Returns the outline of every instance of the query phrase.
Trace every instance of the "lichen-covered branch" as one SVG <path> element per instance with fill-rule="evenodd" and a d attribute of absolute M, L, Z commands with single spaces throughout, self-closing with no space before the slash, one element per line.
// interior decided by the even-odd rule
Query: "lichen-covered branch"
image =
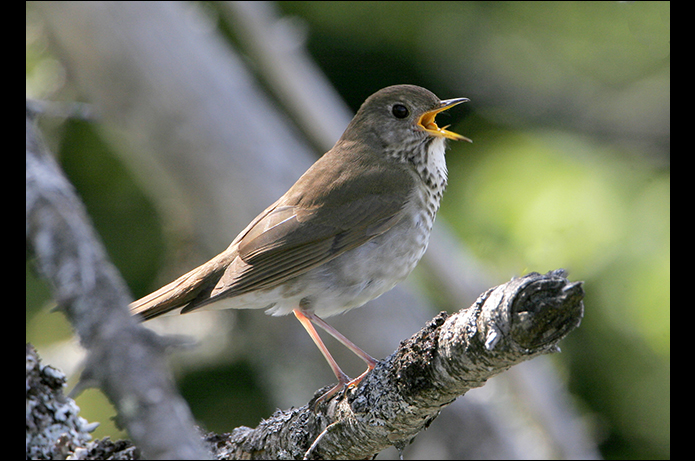
<path fill-rule="evenodd" d="M 355 388 L 348 389 L 314 408 L 314 400 L 301 408 L 277 412 L 254 429 L 243 427 L 224 435 L 209 435 L 207 440 L 215 445 L 218 457 L 254 459 L 300 458 L 317 459 L 366 459 L 391 445 L 402 447 L 433 421 L 444 407 L 472 388 L 482 386 L 489 378 L 533 357 L 558 350 L 557 343 L 579 324 L 583 315 L 583 290 L 581 282 L 569 283 L 563 270 L 557 270 L 544 275 L 533 273 L 488 290 L 470 307 L 451 315 L 440 313 L 417 334 L 402 343 L 397 351 L 383 361 Z"/>

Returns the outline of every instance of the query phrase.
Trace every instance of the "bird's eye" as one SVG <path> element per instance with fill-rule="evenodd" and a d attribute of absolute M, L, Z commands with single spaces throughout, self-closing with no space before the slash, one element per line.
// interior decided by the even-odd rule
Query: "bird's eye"
<path fill-rule="evenodd" d="M 409 113 L 407 107 L 402 104 L 395 104 L 392 108 L 392 113 L 396 118 L 401 119 L 408 117 Z"/>

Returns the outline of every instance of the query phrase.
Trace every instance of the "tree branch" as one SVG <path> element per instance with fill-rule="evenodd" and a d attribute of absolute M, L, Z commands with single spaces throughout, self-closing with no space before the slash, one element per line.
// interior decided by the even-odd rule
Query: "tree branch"
<path fill-rule="evenodd" d="M 470 307 L 450 316 L 443 312 L 430 321 L 421 331 L 402 343 L 397 351 L 380 363 L 356 388 L 348 389 L 313 409 L 315 400 L 325 389 L 317 391 L 315 399 L 301 408 L 277 412 L 254 429 L 241 427 L 226 435 L 209 434 L 208 441 L 216 445 L 217 457 L 227 459 L 249 458 L 256 459 L 300 458 L 317 459 L 362 459 L 371 457 L 389 446 L 404 447 L 423 429 L 429 426 L 443 408 L 472 388 L 480 387 L 490 378 L 517 364 L 542 354 L 558 351 L 557 343 L 579 324 L 583 315 L 583 290 L 581 282 L 569 283 L 562 269 L 543 275 L 533 273 L 488 290 Z"/>
<path fill-rule="evenodd" d="M 84 207 L 52 157 L 46 150 L 34 125 L 29 108 L 27 108 L 26 131 L 26 245 L 35 257 L 38 270 L 51 283 L 54 298 L 68 317 L 88 352 L 87 361 L 79 387 L 98 385 L 118 409 L 120 419 L 136 442 L 149 457 L 166 459 L 201 458 L 207 455 L 193 428 L 193 419 L 186 404 L 176 391 L 164 357 L 164 343 L 150 331 L 142 327 L 130 316 L 127 306 L 132 298 L 116 269 L 110 262 L 87 217 Z"/>

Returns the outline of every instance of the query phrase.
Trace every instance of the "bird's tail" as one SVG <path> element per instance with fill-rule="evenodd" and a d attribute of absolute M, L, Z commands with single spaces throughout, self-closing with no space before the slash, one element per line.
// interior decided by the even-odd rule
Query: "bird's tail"
<path fill-rule="evenodd" d="M 130 304 L 131 315 L 139 315 L 146 320 L 165 314 L 177 313 L 190 305 L 197 305 L 205 303 L 229 263 L 236 256 L 229 251 L 225 251 L 204 264 L 188 272 L 170 283 L 148 295 Z"/>

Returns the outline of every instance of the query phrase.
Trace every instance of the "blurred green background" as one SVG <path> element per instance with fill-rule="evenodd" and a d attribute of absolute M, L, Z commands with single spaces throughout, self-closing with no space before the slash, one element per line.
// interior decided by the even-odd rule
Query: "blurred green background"
<path fill-rule="evenodd" d="M 563 354 L 555 356 L 605 458 L 670 458 L 670 2 L 283 2 L 276 6 L 306 34 L 307 47 L 315 61 L 354 111 L 371 92 L 394 83 L 414 83 L 428 88 L 443 99 L 465 96 L 472 101 L 452 114 L 453 130 L 474 140 L 473 145 L 454 144 L 447 155 L 450 182 L 440 213 L 498 282 L 531 271 L 543 272 L 560 267 L 569 269 L 571 280 L 585 280 L 585 319 L 562 345 Z M 71 121 L 47 127 L 49 143 L 79 192 L 112 257 L 135 293 L 145 293 L 171 248 L 154 207 L 90 123 Z M 27 97 L 50 99 L 78 99 L 41 21 L 27 2 Z M 26 265 L 27 338 L 39 351 L 72 336 L 63 316 L 46 312 L 49 292 Z M 93 399 L 103 399 L 97 391 L 87 391 L 78 401 L 85 418 L 103 422 L 94 437 L 120 437 L 104 415 L 89 415 Z M 233 44 L 235 31 L 217 16 L 215 3 L 198 3 L 208 16 L 220 22 L 219 28 Z M 239 424 L 254 425 L 273 409 L 258 407 L 242 411 Z M 120 239 L 125 230 L 136 235 L 126 247 Z M 250 393 L 257 392 L 252 379 L 239 385 Z"/>

